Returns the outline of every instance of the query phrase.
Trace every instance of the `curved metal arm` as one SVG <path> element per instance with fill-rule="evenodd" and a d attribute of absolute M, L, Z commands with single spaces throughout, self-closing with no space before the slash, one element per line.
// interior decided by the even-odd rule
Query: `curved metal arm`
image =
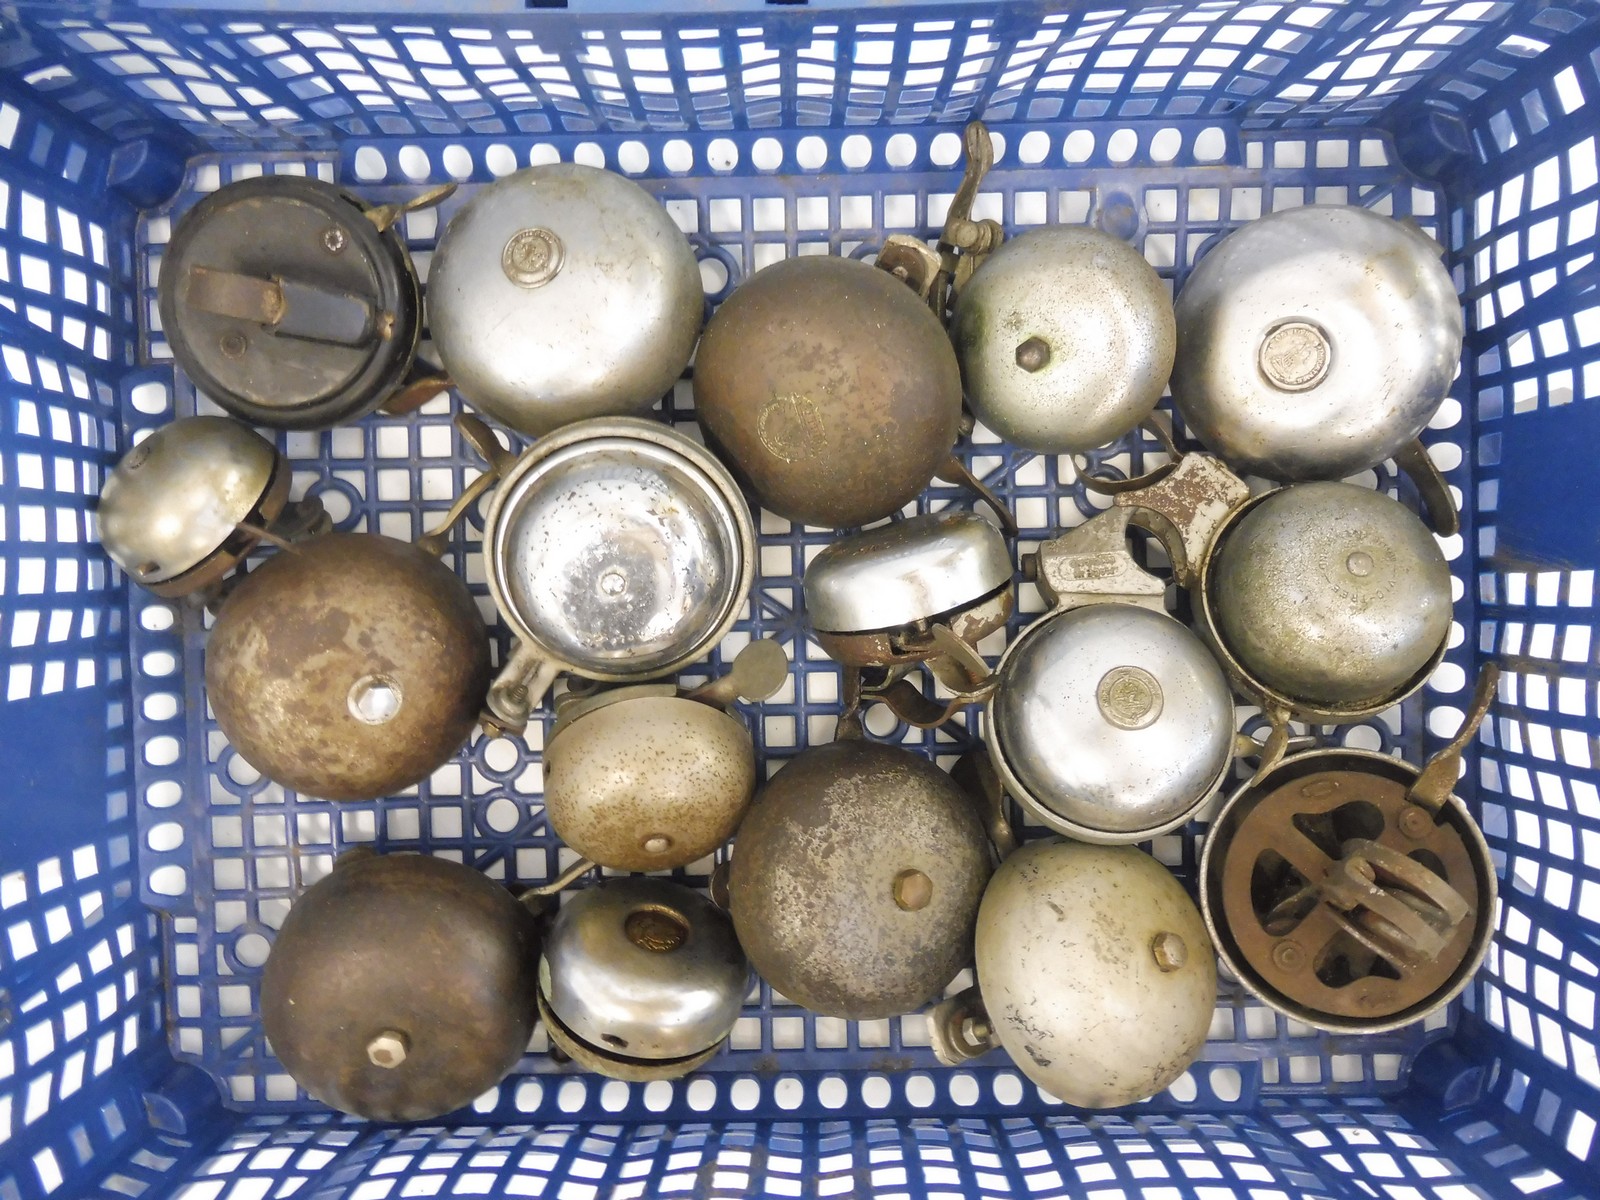
<path fill-rule="evenodd" d="M 1500 671 L 1498 664 L 1490 661 L 1481 671 L 1471 703 L 1455 736 L 1427 762 L 1408 792 L 1408 800 L 1437 815 L 1453 791 L 1460 774 L 1462 752 L 1472 740 L 1495 699 Z"/>

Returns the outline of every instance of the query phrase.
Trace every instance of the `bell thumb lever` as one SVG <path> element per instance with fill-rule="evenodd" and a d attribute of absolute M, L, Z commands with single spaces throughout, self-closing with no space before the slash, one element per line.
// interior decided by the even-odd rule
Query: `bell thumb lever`
<path fill-rule="evenodd" d="M 726 674 L 686 693 L 685 698 L 718 707 L 726 707 L 739 699 L 754 703 L 767 700 L 782 688 L 789 675 L 789 660 L 781 644 L 771 639 L 758 639 L 752 641 L 737 654 Z"/>
<path fill-rule="evenodd" d="M 1495 699 L 1500 671 L 1497 663 L 1489 662 L 1482 668 L 1471 703 L 1457 732 L 1449 742 L 1429 759 L 1408 792 L 1408 800 L 1434 813 L 1439 811 L 1455 788 L 1460 772 L 1462 753 L 1476 734 Z"/>

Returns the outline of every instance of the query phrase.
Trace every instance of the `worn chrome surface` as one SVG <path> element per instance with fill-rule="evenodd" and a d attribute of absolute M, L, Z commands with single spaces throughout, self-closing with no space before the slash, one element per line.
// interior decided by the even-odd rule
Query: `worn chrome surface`
<path fill-rule="evenodd" d="M 1165 1089 L 1185 1071 L 1205 1042 L 1217 997 L 1215 956 L 1198 910 L 1173 875 L 1152 857 L 1131 846 L 1104 847 L 1052 840 L 1029 843 L 1004 860 L 984 894 L 976 929 L 976 974 L 993 1031 L 1017 1066 L 1041 1088 L 1069 1103 L 1092 1109 L 1130 1104 Z"/>
<path fill-rule="evenodd" d="M 1274 1008 L 1298 1020 L 1334 1032 L 1374 1032 L 1398 1028 L 1439 1009 L 1462 990 L 1486 955 L 1495 922 L 1495 877 L 1488 847 L 1461 800 L 1451 795 L 1433 813 L 1408 794 L 1420 775 L 1418 768 L 1389 756 L 1354 750 L 1323 750 L 1287 758 L 1259 784 L 1245 786 L 1228 799 L 1212 825 L 1201 863 L 1201 905 L 1222 959 L 1248 989 Z"/>
<path fill-rule="evenodd" d="M 754 793 L 757 766 L 749 732 L 738 718 L 708 704 L 678 696 L 642 695 L 597 706 L 571 722 L 562 721 L 544 749 L 545 813 L 552 829 L 571 849 L 605 867 L 630 871 L 656 871 L 685 866 L 711 854 L 733 834 Z"/>
<path fill-rule="evenodd" d="M 1427 425 L 1449 388 L 1461 355 L 1464 324 L 1460 302 L 1435 244 L 1419 231 L 1364 208 L 1317 205 L 1274 212 L 1228 235 L 1197 264 L 1176 301 L 1178 348 L 1171 381 L 1172 395 L 1189 431 L 1236 469 L 1276 479 L 1339 479 L 1389 459 Z"/>
<path fill-rule="evenodd" d="M 980 896 L 991 871 L 988 843 L 977 805 L 943 772 L 925 758 L 902 748 L 857 739 L 811 747 L 794 758 L 763 788 L 738 831 L 729 880 L 729 905 L 739 937 L 757 971 L 781 994 L 821 1014 L 860 1021 L 909 1012 L 935 996 L 970 959 L 972 929 Z"/>
<path fill-rule="evenodd" d="M 226 417 L 195 416 L 180 419 L 157 430 L 126 453 L 107 478 L 100 495 L 98 517 L 101 542 L 112 559 L 140 584 L 162 583 L 190 571 L 234 539 L 253 545 L 256 539 L 238 532 L 239 522 L 258 520 L 268 524 L 277 514 L 262 509 L 280 459 L 274 446 L 247 426 Z"/>
<path fill-rule="evenodd" d="M 521 1058 L 534 1027 L 538 941 L 532 916 L 502 887 L 468 866 L 430 855 L 364 853 L 340 860 L 333 871 L 296 899 L 275 939 L 261 979 L 261 1019 L 273 1051 L 289 1073 L 314 1098 L 352 1115 L 379 1121 L 415 1121 L 436 1117 L 466 1105 L 500 1080 Z"/>
<path fill-rule="evenodd" d="M 909 286 L 865 262 L 829 256 L 803 256 L 774 263 L 747 279 L 716 311 L 697 350 L 694 374 L 696 413 L 709 439 L 749 481 L 764 507 L 794 522 L 837 528 L 857 527 L 890 515 L 914 500 L 949 457 L 961 418 L 960 377 L 954 353 L 938 319 Z"/>
<path fill-rule="evenodd" d="M 979 420 L 1004 439 L 1026 449 L 1051 453 L 1083 452 L 1106 444 L 1128 432 L 1153 410 L 1167 384 L 1174 357 L 1175 327 L 1171 298 L 1155 270 L 1126 242 L 1088 226 L 1055 226 L 1027 231 L 996 249 L 959 294 L 950 326 L 968 400 Z"/>
<path fill-rule="evenodd" d="M 636 1059 L 668 1060 L 697 1055 L 721 1042 L 732 1028 L 750 983 L 749 967 L 727 916 L 701 893 L 661 878 L 612 878 L 569 895 L 548 930 L 539 967 L 539 986 L 542 998 L 567 1032 L 603 1053 Z"/>
<path fill-rule="evenodd" d="M 428 295 L 431 334 L 443 364 L 469 404 L 517 429 L 537 436 L 577 419 L 642 412 L 671 388 L 687 364 L 701 326 L 705 302 L 698 265 L 689 244 L 662 206 L 637 184 L 615 173 L 572 163 L 531 166 L 486 186 L 458 211 L 442 235 L 430 265 Z"/>
<path fill-rule="evenodd" d="M 1182 823 L 1219 787 L 1231 761 L 1235 717 L 1231 692 L 1224 674 L 1196 636 L 1171 617 L 1134 605 L 1106 602 L 1050 616 L 1030 627 L 1008 648 L 998 668 L 999 684 L 988 708 L 991 752 L 1013 795 L 1036 817 L 1057 831 L 1091 842 L 1140 841 Z"/>
<path fill-rule="evenodd" d="M 281 551 L 244 578 L 227 598 L 207 643 L 205 669 L 208 698 L 224 733 L 244 760 L 271 780 L 309 796 L 333 800 L 371 799 L 394 794 L 424 778 L 460 748 L 471 732 L 489 682 L 488 631 L 466 585 L 437 559 L 410 544 L 375 534 L 328 533 Z"/>
<path fill-rule="evenodd" d="M 888 629 L 964 608 L 1011 582 L 1013 563 L 1004 536 L 992 523 L 974 512 L 947 511 L 922 514 L 837 540 L 817 554 L 805 569 L 803 584 L 806 611 L 814 630 L 847 633 Z"/>
<path fill-rule="evenodd" d="M 1198 617 L 1211 624 L 1228 657 L 1249 677 L 1281 696 L 1292 710 L 1375 711 L 1394 703 L 1419 686 L 1443 653 L 1451 622 L 1452 586 L 1448 565 L 1434 537 L 1415 515 L 1385 494 L 1343 483 L 1305 483 L 1275 491 L 1246 506 L 1225 529 L 1203 573 Z"/>
<path fill-rule="evenodd" d="M 495 491 L 485 518 L 485 556 L 490 593 L 516 636 L 577 673 L 607 680 L 634 680 L 667 674 L 705 654 L 731 626 L 748 593 L 754 570 L 754 534 L 748 507 L 727 471 L 701 447 L 655 422 L 614 418 L 576 423 L 536 443 L 517 462 Z"/>

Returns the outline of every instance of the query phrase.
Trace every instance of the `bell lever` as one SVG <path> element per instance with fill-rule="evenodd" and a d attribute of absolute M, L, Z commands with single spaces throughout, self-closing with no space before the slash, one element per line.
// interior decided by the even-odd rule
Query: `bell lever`
<path fill-rule="evenodd" d="M 267 278 L 197 265 L 191 267 L 181 283 L 182 301 L 200 311 L 261 326 L 276 335 L 309 341 L 359 347 L 370 341 L 385 317 L 392 324 L 394 314 L 375 314 L 372 304 L 358 295 L 279 278 Z"/>
<path fill-rule="evenodd" d="M 1453 494 L 1442 473 L 1419 439 L 1413 439 L 1395 453 L 1395 462 L 1414 484 L 1435 530 L 1441 536 L 1450 537 L 1460 532 L 1460 520 Z"/>
<path fill-rule="evenodd" d="M 491 471 L 497 478 L 503 476 L 517 462 L 517 455 L 503 447 L 490 427 L 480 419 L 468 413 L 462 412 L 456 414 L 452 422 L 461 436 L 488 465 Z"/>
<path fill-rule="evenodd" d="M 957 455 L 952 454 L 934 475 L 941 481 L 964 487 L 984 500 L 995 513 L 1006 536 L 1015 539 L 1018 535 L 1019 529 L 1014 515 L 1008 506 L 985 484 L 977 477 Z"/>
<path fill-rule="evenodd" d="M 774 695 L 782 688 L 789 675 L 789 660 L 780 643 L 773 639 L 756 639 L 739 651 L 729 669 L 724 675 L 684 694 L 686 698 L 724 709 L 739 698 L 752 703 L 762 702 Z"/>
<path fill-rule="evenodd" d="M 454 386 L 449 375 L 429 369 L 423 371 L 420 361 L 413 366 L 406 379 L 381 405 L 381 410 L 384 414 L 394 416 L 407 414 L 420 408 L 438 394 Z"/>
<path fill-rule="evenodd" d="M 1471 703 L 1457 732 L 1448 743 L 1429 759 L 1407 793 L 1411 802 L 1436 814 L 1441 810 L 1454 790 L 1460 774 L 1462 752 L 1473 739 L 1496 697 L 1500 672 L 1498 664 L 1492 661 L 1485 664 L 1480 674 Z"/>
<path fill-rule="evenodd" d="M 416 544 L 419 548 L 436 557 L 442 556 L 453 528 L 471 506 L 496 485 L 498 477 L 493 471 L 486 471 L 473 480 L 456 499 L 437 526 L 417 539 Z"/>
<path fill-rule="evenodd" d="M 386 232 L 406 213 L 434 206 L 442 202 L 457 190 L 456 182 L 448 182 L 423 192 L 406 201 L 385 203 L 365 209 L 365 215 L 380 234 Z"/>
<path fill-rule="evenodd" d="M 958 293 L 988 254 L 1004 241 L 1004 230 L 998 222 L 986 219 L 976 221 L 972 220 L 972 209 L 983 179 L 994 163 L 993 145 L 988 129 L 982 121 L 974 120 L 964 128 L 966 164 L 962 180 L 952 200 L 940 238 L 939 244 L 951 293 Z"/>
<path fill-rule="evenodd" d="M 951 769 L 951 778 L 977 802 L 998 860 L 1002 861 L 1014 851 L 1019 844 L 1006 814 L 1004 787 L 988 749 L 981 745 L 962 756 Z"/>

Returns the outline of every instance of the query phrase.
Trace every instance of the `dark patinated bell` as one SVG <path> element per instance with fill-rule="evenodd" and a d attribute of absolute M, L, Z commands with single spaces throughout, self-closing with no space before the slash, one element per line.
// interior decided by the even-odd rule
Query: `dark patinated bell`
<path fill-rule="evenodd" d="M 207 643 L 205 685 L 219 725 L 243 759 L 276 783 L 325 800 L 365 800 L 390 795 L 424 779 L 464 743 L 472 731 L 488 688 L 490 669 L 487 628 L 464 582 L 417 545 L 373 534 L 329 533 L 280 552 L 246 577 L 228 597 Z"/>
<path fill-rule="evenodd" d="M 974 920 L 991 868 L 989 844 L 976 806 L 944 771 L 908 749 L 862 740 L 842 740 L 805 750 L 768 782 L 739 829 L 729 879 L 729 906 L 740 941 L 758 972 L 781 994 L 821 1014 L 849 1019 L 877 1019 L 911 1011 L 933 998 L 972 957 Z"/>
<path fill-rule="evenodd" d="M 502 1079 L 521 1058 L 535 1024 L 538 941 L 534 916 L 504 888 L 469 867 L 447 860 L 411 854 L 381 856 L 363 852 L 346 858 L 295 902 L 274 941 L 261 983 L 261 1020 L 272 1050 L 293 1078 L 310 1096 L 343 1112 L 378 1121 L 418 1121 L 462 1108 Z"/>
<path fill-rule="evenodd" d="M 887 272 L 855 259 L 806 255 L 770 265 L 749 279 L 718 309 L 701 340 L 694 369 L 695 411 L 709 439 L 747 479 L 765 507 L 794 522 L 838 528 L 859 526 L 895 513 L 915 498 L 949 459 L 961 418 L 961 383 L 954 351 L 938 319 L 913 290 Z"/>

